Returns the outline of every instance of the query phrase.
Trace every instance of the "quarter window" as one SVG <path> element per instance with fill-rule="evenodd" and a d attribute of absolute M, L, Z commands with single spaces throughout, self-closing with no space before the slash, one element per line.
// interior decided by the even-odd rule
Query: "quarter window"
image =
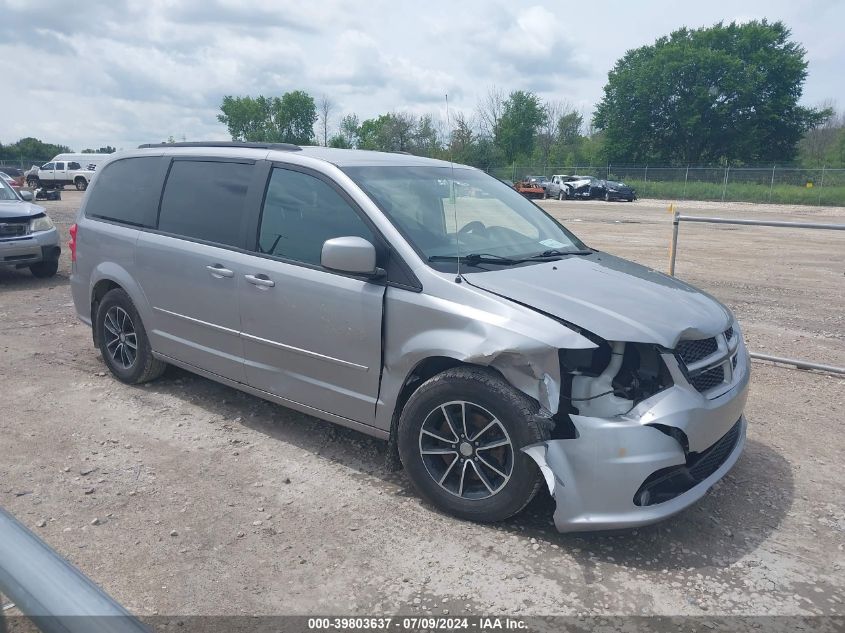
<path fill-rule="evenodd" d="M 272 172 L 263 208 L 258 238 L 258 247 L 259 252 L 314 265 L 320 265 L 322 248 L 326 240 L 338 237 L 357 236 L 374 243 L 373 233 L 363 220 L 343 197 L 327 183 L 311 175 L 286 169 L 276 168 Z"/>
<path fill-rule="evenodd" d="M 241 246 L 240 230 L 248 184 L 254 165 L 228 162 L 175 160 L 172 164 L 165 187 L 162 199 L 158 225 L 160 231 L 200 240 L 232 246 Z"/>
<path fill-rule="evenodd" d="M 137 157 L 118 160 L 107 165 L 98 176 L 88 195 L 85 211 L 86 216 L 142 227 L 154 227 L 161 188 L 161 182 L 159 172 L 162 159 L 158 157 Z"/>

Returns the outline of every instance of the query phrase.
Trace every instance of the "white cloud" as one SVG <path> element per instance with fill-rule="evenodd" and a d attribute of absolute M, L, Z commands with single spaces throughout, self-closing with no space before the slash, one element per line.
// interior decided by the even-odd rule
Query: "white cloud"
<path fill-rule="evenodd" d="M 390 0 L 299 2 L 287 0 L 133 0 L 86 0 L 67 11 L 49 12 L 29 0 L 0 0 L 0 56 L 20 71 L 8 71 L 0 106 L 0 142 L 8 143 L 29 135 L 78 148 L 109 144 L 121 147 L 185 135 L 188 139 L 225 138 L 225 128 L 215 120 L 222 95 L 275 95 L 301 88 L 317 98 L 325 93 L 338 104 L 337 116 L 354 110 L 362 119 L 393 110 L 444 117 L 444 95 L 448 93 L 452 112 L 472 113 L 476 100 L 492 84 L 506 90 L 532 89 L 547 99 L 568 100 L 589 112 L 599 99 L 608 70 L 623 53 L 684 25 L 693 28 L 738 16 L 735 1 L 713 0 L 705 5 L 679 5 L 671 0 L 651 0 L 648 4 L 602 1 L 586 5 L 536 0 L 526 7 L 503 0 L 450 2 L 397 3 Z M 807 49 L 810 65 L 804 100 L 812 104 L 829 97 L 845 104 L 845 86 L 840 78 L 845 46 L 836 26 L 845 22 L 845 4 L 820 0 L 804 7 L 785 0 L 749 0 L 741 14 L 784 20 Z"/>

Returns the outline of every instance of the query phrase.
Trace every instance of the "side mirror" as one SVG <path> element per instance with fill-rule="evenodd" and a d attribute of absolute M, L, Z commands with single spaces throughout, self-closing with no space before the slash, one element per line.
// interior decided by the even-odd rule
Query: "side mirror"
<path fill-rule="evenodd" d="M 365 275 L 375 277 L 384 272 L 376 267 L 376 249 L 370 242 L 363 238 L 355 236 L 345 236 L 330 239 L 324 242 L 321 253 L 321 265 L 328 269 L 348 273 Z"/>
<path fill-rule="evenodd" d="M 19 191 L 19 195 L 23 200 L 28 202 L 32 202 L 34 198 L 33 193 L 30 191 Z"/>

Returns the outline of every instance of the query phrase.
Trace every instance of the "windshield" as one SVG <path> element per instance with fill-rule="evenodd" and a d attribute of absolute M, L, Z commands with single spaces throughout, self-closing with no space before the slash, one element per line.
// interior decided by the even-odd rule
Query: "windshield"
<path fill-rule="evenodd" d="M 0 178 L 0 201 L 15 201 L 19 200 L 18 196 L 14 190 L 8 184 L 4 179 Z"/>
<path fill-rule="evenodd" d="M 492 259 L 497 258 L 520 259 L 586 250 L 585 245 L 556 221 L 513 189 L 494 178 L 474 169 L 441 167 L 369 166 L 365 167 L 349 167 L 344 170 L 379 206 L 423 258 L 435 262 L 439 259 L 482 255 Z M 485 266 L 494 263 L 485 258 Z"/>

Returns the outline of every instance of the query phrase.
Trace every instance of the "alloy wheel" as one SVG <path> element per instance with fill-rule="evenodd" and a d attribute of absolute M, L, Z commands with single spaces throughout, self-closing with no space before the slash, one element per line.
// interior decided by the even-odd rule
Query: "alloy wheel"
<path fill-rule="evenodd" d="M 514 465 L 514 447 L 504 426 L 491 412 L 476 404 L 465 401 L 452 401 L 438 406 L 427 415 L 420 429 L 419 442 L 420 455 L 428 473 L 439 486 L 451 494 L 466 500 L 477 500 L 489 498 L 501 491 L 511 478 Z"/>
<path fill-rule="evenodd" d="M 112 306 L 106 313 L 103 324 L 107 351 L 113 362 L 125 369 L 132 367 L 137 357 L 137 336 L 131 318 L 126 310 L 119 306 Z"/>

